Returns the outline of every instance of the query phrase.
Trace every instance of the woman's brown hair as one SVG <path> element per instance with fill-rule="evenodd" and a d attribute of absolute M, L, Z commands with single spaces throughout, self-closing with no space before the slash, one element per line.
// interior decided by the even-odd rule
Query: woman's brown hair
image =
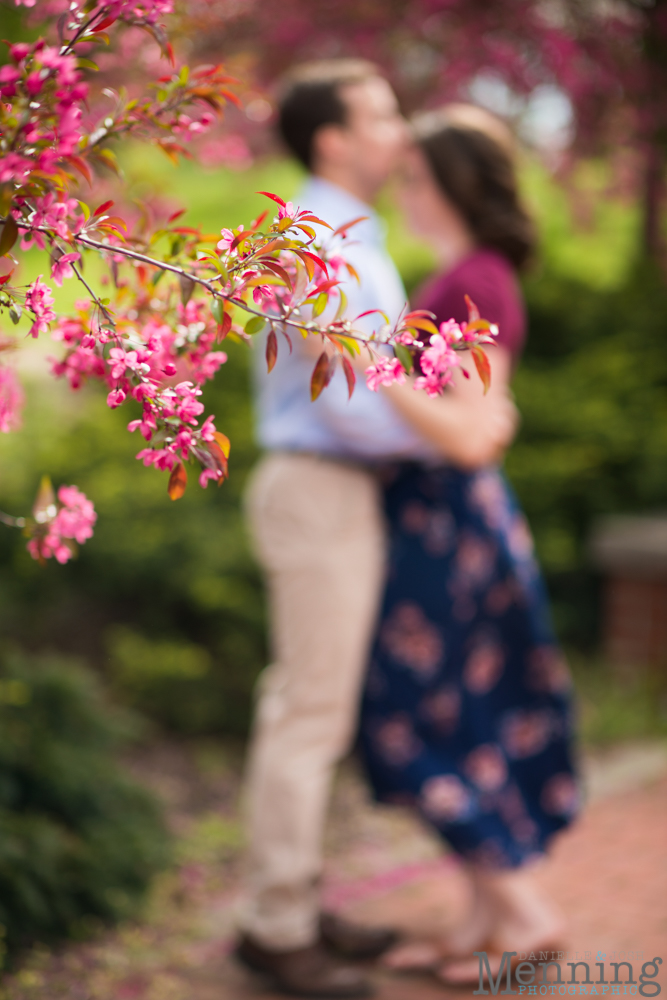
<path fill-rule="evenodd" d="M 493 115 L 473 105 L 455 104 L 418 116 L 413 122 L 416 138 L 442 190 L 465 219 L 479 245 L 494 249 L 501 253 L 517 268 L 523 267 L 534 252 L 536 237 L 533 222 L 521 203 L 518 192 L 515 167 L 513 137 L 503 123 Z"/>

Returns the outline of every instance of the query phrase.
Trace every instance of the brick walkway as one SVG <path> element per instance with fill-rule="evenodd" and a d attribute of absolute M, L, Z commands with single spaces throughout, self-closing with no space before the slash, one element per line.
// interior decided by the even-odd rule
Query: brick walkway
<path fill-rule="evenodd" d="M 72 945 L 55 954 L 36 954 L 18 975 L 0 985 L 0 1000 L 279 1000 L 258 981 L 238 968 L 228 954 L 233 932 L 233 912 L 239 884 L 238 819 L 234 805 L 238 781 L 238 761 L 213 748 L 205 760 L 208 783 L 196 790 L 192 772 L 174 749 L 150 763 L 154 785 L 160 776 L 163 794 L 191 846 L 195 828 L 196 864 L 182 858 L 183 872 L 168 873 L 157 887 L 145 922 L 125 926 L 83 945 Z M 667 962 L 667 747 L 656 743 L 621 747 L 587 761 L 589 804 L 580 822 L 559 840 L 540 877 L 570 919 L 566 960 L 588 959 L 594 981 L 599 951 L 608 962 L 631 960 L 637 980 L 642 964 L 660 955 Z M 408 813 L 371 806 L 353 770 L 344 770 L 335 793 L 327 848 L 326 893 L 328 904 L 363 921 L 426 929 L 455 923 L 465 901 L 464 885 L 455 861 L 442 857 L 439 843 Z M 376 970 L 377 1000 L 455 1000 L 472 992 L 447 990 L 425 976 L 393 976 Z M 194 792 L 200 819 L 192 826 Z M 667 971 L 663 965 L 657 982 L 667 986 Z M 607 964 L 606 979 L 614 978 Z"/>
<path fill-rule="evenodd" d="M 594 964 L 600 951 L 607 957 L 605 962 L 631 960 L 638 980 L 641 964 L 661 955 L 667 962 L 667 777 L 659 776 L 661 756 L 644 755 L 638 770 L 631 751 L 608 760 L 606 767 L 592 768 L 594 797 L 577 826 L 561 837 L 540 878 L 569 918 L 566 961 L 588 958 L 593 979 L 599 978 Z M 432 846 L 413 837 L 413 848 L 422 858 L 364 879 L 334 883 L 329 889 L 330 900 L 351 916 L 366 921 L 432 929 L 435 923 L 455 922 L 466 895 L 455 862 L 428 857 Z M 195 1000 L 274 1000 L 275 995 L 234 965 L 230 959 L 219 955 L 188 976 Z M 443 996 L 469 996 L 471 991 L 449 991 L 423 976 L 392 976 L 375 972 L 379 1000 L 442 1000 Z M 664 964 L 657 982 L 667 985 L 667 971 Z M 367 845 L 360 850 L 367 863 L 371 854 Z M 606 979 L 614 978 L 607 964 Z M 628 789 L 643 779 L 647 783 Z M 401 853 L 400 834 L 396 850 Z M 570 978 L 566 967 L 563 979 Z"/>

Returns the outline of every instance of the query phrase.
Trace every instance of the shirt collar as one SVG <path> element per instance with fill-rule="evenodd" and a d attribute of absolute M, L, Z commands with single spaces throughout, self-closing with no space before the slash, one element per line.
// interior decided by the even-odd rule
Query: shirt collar
<path fill-rule="evenodd" d="M 321 177 L 311 175 L 301 190 L 298 197 L 299 207 L 311 210 L 335 228 L 344 223 L 349 222 L 361 216 L 366 216 L 365 221 L 354 226 L 350 233 L 350 239 L 384 245 L 384 225 L 373 208 L 343 188 Z"/>

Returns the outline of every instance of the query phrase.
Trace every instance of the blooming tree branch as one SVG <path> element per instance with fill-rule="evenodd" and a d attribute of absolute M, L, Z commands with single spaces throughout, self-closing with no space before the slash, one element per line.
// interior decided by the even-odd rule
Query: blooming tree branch
<path fill-rule="evenodd" d="M 94 193 L 99 169 L 119 170 L 111 144 L 128 135 L 157 145 L 172 159 L 188 151 L 181 143 L 205 130 L 235 96 L 222 66 L 176 67 L 150 87 L 147 97 L 129 100 L 126 94 L 105 89 L 102 94 L 114 102 L 113 112 L 88 122 L 83 113 L 91 89 L 84 75 L 95 67 L 90 50 L 110 41 L 106 30 L 121 22 L 149 30 L 170 60 L 174 57 L 160 19 L 171 11 L 171 0 L 88 2 L 73 0 L 56 23 L 60 46 L 37 42 L 10 45 L 10 63 L 0 69 L 0 255 L 11 267 L 0 279 L 0 307 L 16 324 L 25 310 L 31 319 L 30 336 L 50 335 L 64 347 L 60 357 L 51 361 L 51 372 L 77 390 L 90 378 L 106 383 L 108 407 L 117 408 L 133 399 L 141 414 L 127 425 L 146 440 L 136 458 L 170 473 L 168 491 L 172 500 L 181 497 L 187 485 L 186 462 L 198 465 L 200 486 L 227 478 L 230 442 L 201 403 L 202 387 L 228 359 L 220 344 L 229 336 L 247 342 L 266 329 L 266 361 L 270 372 L 280 349 L 293 350 L 293 337 L 319 337 L 323 347 L 311 377 L 311 396 L 315 400 L 341 366 L 351 395 L 356 381 L 351 361 L 363 349 L 370 354 L 366 382 L 373 391 L 416 371 L 415 387 L 437 396 L 449 384 L 461 350 L 471 349 L 481 377 L 488 383 L 488 369 L 481 344 L 492 342 L 494 331 L 472 307 L 468 324 L 435 326 L 432 313 L 407 311 L 392 328 L 382 312 L 376 332 L 364 335 L 356 318 L 349 318 L 341 278 L 358 276 L 341 251 L 354 221 L 333 231 L 325 221 L 271 193 L 263 192 L 278 207 L 272 220 L 266 211 L 250 225 L 211 234 L 181 224 L 182 211 L 173 214 L 163 226 L 132 226 L 109 199 L 96 206 L 77 196 L 83 178 Z M 95 516 L 91 503 L 74 487 L 60 487 L 57 503 L 50 485 L 43 485 L 31 520 L 24 521 L 32 557 L 65 561 L 91 534 Z M 56 315 L 52 290 L 42 274 L 26 287 L 15 283 L 16 251 L 35 246 L 49 254 L 50 280 L 58 286 L 76 279 L 86 294 L 69 315 Z M 16 428 L 23 396 L 12 369 L 0 364 L 0 431 Z M 83 276 L 83 258 L 93 252 L 107 265 L 106 283 L 99 291 Z"/>

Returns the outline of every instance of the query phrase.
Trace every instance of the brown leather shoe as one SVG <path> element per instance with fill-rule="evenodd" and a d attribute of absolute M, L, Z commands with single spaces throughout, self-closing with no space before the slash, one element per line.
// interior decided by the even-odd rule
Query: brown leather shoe
<path fill-rule="evenodd" d="M 395 945 L 400 937 L 399 931 L 384 927 L 370 927 L 351 922 L 337 914 L 326 912 L 320 916 L 320 931 L 322 943 L 339 956 L 352 960 L 361 961 L 375 959 Z"/>
<path fill-rule="evenodd" d="M 242 935 L 235 949 L 236 958 L 247 968 L 267 976 L 278 991 L 289 996 L 336 1000 L 348 998 L 365 998 L 373 995 L 373 990 L 370 983 L 357 969 L 345 965 L 330 955 L 320 943 L 290 951 L 276 951 L 265 948 L 247 935 Z"/>

